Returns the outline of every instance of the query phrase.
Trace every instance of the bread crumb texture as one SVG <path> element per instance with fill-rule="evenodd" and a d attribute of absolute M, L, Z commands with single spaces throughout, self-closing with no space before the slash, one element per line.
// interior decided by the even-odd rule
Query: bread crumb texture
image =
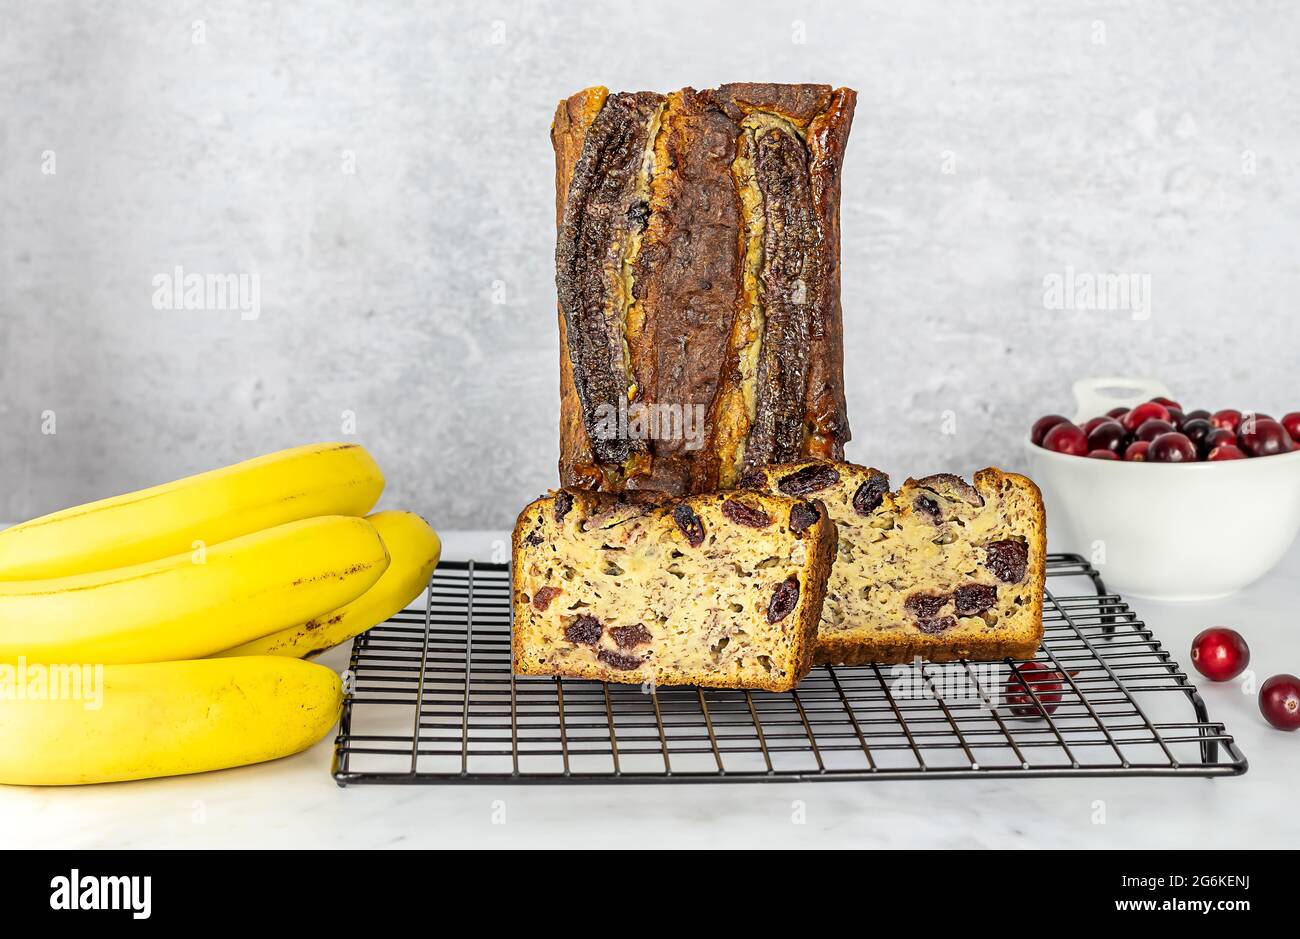
<path fill-rule="evenodd" d="M 1042 605 L 1045 568 L 1045 524 L 1041 495 L 1030 479 L 991 468 L 976 473 L 973 485 L 948 473 L 909 480 L 892 492 L 886 475 L 877 470 L 842 462 L 810 461 L 763 468 L 745 478 L 745 486 L 822 500 L 839 529 L 838 554 L 828 583 L 815 660 L 826 664 L 897 663 L 919 656 L 931 660 L 1025 658 L 1034 656 L 1042 636 Z"/>
<path fill-rule="evenodd" d="M 513 575 L 513 655 L 516 674 L 569 676 L 624 683 L 683 684 L 780 691 L 793 688 L 811 667 L 817 625 L 836 542 L 836 529 L 820 502 L 757 492 L 732 492 L 661 502 L 633 494 L 619 496 L 563 489 L 530 504 L 520 516 L 514 532 Z"/>

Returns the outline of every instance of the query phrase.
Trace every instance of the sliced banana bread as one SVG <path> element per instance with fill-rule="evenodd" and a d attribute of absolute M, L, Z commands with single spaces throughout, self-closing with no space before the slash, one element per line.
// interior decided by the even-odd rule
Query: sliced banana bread
<path fill-rule="evenodd" d="M 900 663 L 918 656 L 931 660 L 1026 658 L 1034 656 L 1042 636 L 1042 605 L 1045 571 L 1045 519 L 1040 490 L 1025 477 L 990 468 L 976 472 L 973 485 L 948 473 L 908 481 L 892 493 L 887 475 L 877 470 L 843 462 L 808 461 L 764 467 L 745 475 L 742 486 L 823 501 L 839 529 L 838 553 L 828 586 L 819 632 L 816 661 L 820 664 Z"/>
<path fill-rule="evenodd" d="M 519 516 L 513 535 L 513 663 L 516 674 L 565 676 L 623 683 L 684 684 L 783 691 L 793 688 L 810 671 L 826 583 L 835 554 L 836 528 L 822 503 L 756 492 L 731 492 L 658 503 L 650 493 L 608 494 L 565 489 L 534 501 Z"/>

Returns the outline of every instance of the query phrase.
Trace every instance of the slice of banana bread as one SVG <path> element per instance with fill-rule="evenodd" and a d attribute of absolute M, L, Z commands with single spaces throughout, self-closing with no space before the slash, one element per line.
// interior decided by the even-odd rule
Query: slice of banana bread
<path fill-rule="evenodd" d="M 1042 636 L 1042 605 L 1045 571 L 1045 516 L 1039 489 L 1025 477 L 990 468 L 976 472 L 973 485 L 948 473 L 908 481 L 891 493 L 887 475 L 877 470 L 843 462 L 808 461 L 760 468 L 743 478 L 745 487 L 822 500 L 839 528 L 838 554 L 827 589 L 816 654 L 817 664 L 900 663 L 918 656 L 931 660 L 1026 658 L 1034 656 Z"/>
<path fill-rule="evenodd" d="M 837 531 L 822 503 L 756 492 L 729 492 L 660 503 L 649 493 L 608 494 L 564 489 L 534 501 L 520 515 L 513 534 L 513 663 L 516 674 L 565 676 L 623 683 L 684 684 L 783 691 L 793 688 L 810 671 L 826 583 L 835 554 Z"/>

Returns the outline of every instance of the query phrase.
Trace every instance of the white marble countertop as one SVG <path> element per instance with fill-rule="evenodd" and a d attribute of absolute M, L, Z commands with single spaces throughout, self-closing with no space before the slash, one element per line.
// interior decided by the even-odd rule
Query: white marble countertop
<path fill-rule="evenodd" d="M 1235 683 L 1217 686 L 1200 683 L 1212 719 L 1224 722 L 1251 763 L 1248 774 L 1234 778 L 1029 779 L 655 786 L 337 787 L 329 775 L 333 735 L 304 753 L 267 764 L 195 776 L 76 788 L 0 787 L 0 845 L 63 848 L 607 846 L 614 847 L 1107 847 L 1112 848 L 1293 847 L 1300 842 L 1300 816 L 1293 796 L 1300 778 L 1300 735 L 1274 731 L 1260 718 L 1254 696 L 1242 694 Z M 1189 606 L 1133 600 L 1134 608 L 1171 652 L 1185 664 L 1191 637 L 1208 624 L 1231 624 L 1247 635 L 1260 680 L 1275 672 L 1300 672 L 1300 628 L 1296 608 L 1300 545 L 1268 577 L 1230 600 Z M 455 532 L 445 536 L 445 559 L 490 558 L 498 533 Z M 346 647 L 324 655 L 320 661 L 341 670 L 348 660 Z"/>

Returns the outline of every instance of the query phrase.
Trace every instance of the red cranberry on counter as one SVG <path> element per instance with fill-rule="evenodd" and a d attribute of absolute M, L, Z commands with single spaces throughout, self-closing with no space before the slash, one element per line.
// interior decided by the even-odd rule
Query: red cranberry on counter
<path fill-rule="evenodd" d="M 1170 415 L 1169 421 L 1177 429 L 1181 430 L 1186 418 L 1182 410 L 1175 407 L 1167 407 Z"/>
<path fill-rule="evenodd" d="M 1151 441 L 1147 454 L 1148 460 L 1152 462 L 1167 463 L 1178 463 L 1195 461 L 1197 455 L 1195 447 L 1189 439 L 1181 433 L 1175 432 L 1161 434 Z"/>
<path fill-rule="evenodd" d="M 1151 399 L 1152 402 L 1162 404 L 1168 409 L 1175 409 L 1182 410 L 1182 405 L 1178 402 L 1167 397 L 1160 396 Z"/>
<path fill-rule="evenodd" d="M 1293 731 L 1300 727 L 1300 678 L 1289 674 L 1278 674 L 1266 680 L 1260 689 L 1258 701 L 1261 712 L 1265 718 L 1272 726 L 1281 730 Z"/>
<path fill-rule="evenodd" d="M 1163 421 L 1168 421 L 1170 416 L 1166 406 L 1157 402 L 1147 402 L 1136 406 L 1125 414 L 1120 420 L 1124 427 L 1130 432 L 1134 432 L 1145 422 L 1152 419 L 1157 419 Z"/>
<path fill-rule="evenodd" d="M 1118 460 L 1116 453 L 1107 449 L 1095 449 L 1087 452 L 1087 457 L 1096 459 L 1109 460 Z"/>
<path fill-rule="evenodd" d="M 1090 450 L 1107 450 L 1118 454 L 1122 452 L 1127 432 L 1119 422 L 1111 419 L 1106 419 L 1089 431 L 1087 435 L 1087 442 Z"/>
<path fill-rule="evenodd" d="M 1101 424 L 1111 421 L 1108 417 L 1103 416 L 1099 417 L 1095 417 L 1087 421 L 1081 428 L 1086 435 L 1090 435 L 1095 428 Z"/>
<path fill-rule="evenodd" d="M 1248 457 L 1237 446 L 1230 444 L 1222 444 L 1212 449 L 1206 458 L 1207 461 L 1217 461 L 1241 459 L 1245 459 Z"/>
<path fill-rule="evenodd" d="M 1220 682 L 1231 680 L 1242 673 L 1250 662 L 1250 650 L 1244 638 L 1235 630 L 1224 627 L 1214 627 L 1203 630 L 1193 640 L 1191 650 L 1192 663 L 1200 673 L 1213 681 Z"/>
<path fill-rule="evenodd" d="M 1300 442 L 1300 412 L 1292 412 L 1283 416 L 1280 422 L 1294 441 Z"/>
<path fill-rule="evenodd" d="M 1021 678 L 1014 673 L 1010 675 L 1004 687 L 1003 692 L 1012 714 L 1017 717 L 1028 718 L 1043 717 L 1055 713 L 1062 699 L 1062 692 L 1065 679 L 1060 673 L 1041 662 L 1031 661 L 1018 666 Z M 1077 675 L 1077 671 L 1070 671 L 1070 677 Z"/>
<path fill-rule="evenodd" d="M 1187 420 L 1198 419 L 1210 420 L 1212 413 L 1204 409 L 1196 409 L 1192 411 L 1186 412 L 1185 417 Z"/>
<path fill-rule="evenodd" d="M 1176 431 L 1177 429 L 1171 422 L 1157 419 L 1146 420 L 1134 433 L 1135 440 L 1151 442 L 1160 435 Z"/>
<path fill-rule="evenodd" d="M 1148 460 L 1148 451 L 1151 443 L 1144 441 L 1136 441 L 1128 445 L 1123 456 L 1124 461 L 1140 462 L 1144 462 Z"/>
<path fill-rule="evenodd" d="M 1117 420 L 1127 413 L 1128 408 L 1120 406 L 1115 408 L 1110 409 L 1107 413 L 1107 416 Z"/>
<path fill-rule="evenodd" d="M 1043 438 L 1042 446 L 1052 451 L 1075 456 L 1085 456 L 1089 450 L 1086 436 L 1081 429 L 1069 422 L 1059 423 L 1051 428 Z"/>
<path fill-rule="evenodd" d="M 1274 420 L 1257 417 L 1254 421 L 1244 419 L 1238 437 L 1238 445 L 1249 457 L 1260 457 L 1291 451 L 1292 440 L 1282 425 Z"/>
<path fill-rule="evenodd" d="M 1052 414 L 1039 418 L 1034 424 L 1031 430 L 1031 440 L 1035 445 L 1042 446 L 1045 437 L 1048 431 L 1059 424 L 1064 423 L 1069 423 L 1067 418 L 1060 415 Z"/>
<path fill-rule="evenodd" d="M 1233 409 L 1227 409 L 1213 413 L 1210 418 L 1211 423 L 1217 428 L 1224 428 L 1232 431 L 1236 434 L 1242 416 L 1240 411 Z"/>

